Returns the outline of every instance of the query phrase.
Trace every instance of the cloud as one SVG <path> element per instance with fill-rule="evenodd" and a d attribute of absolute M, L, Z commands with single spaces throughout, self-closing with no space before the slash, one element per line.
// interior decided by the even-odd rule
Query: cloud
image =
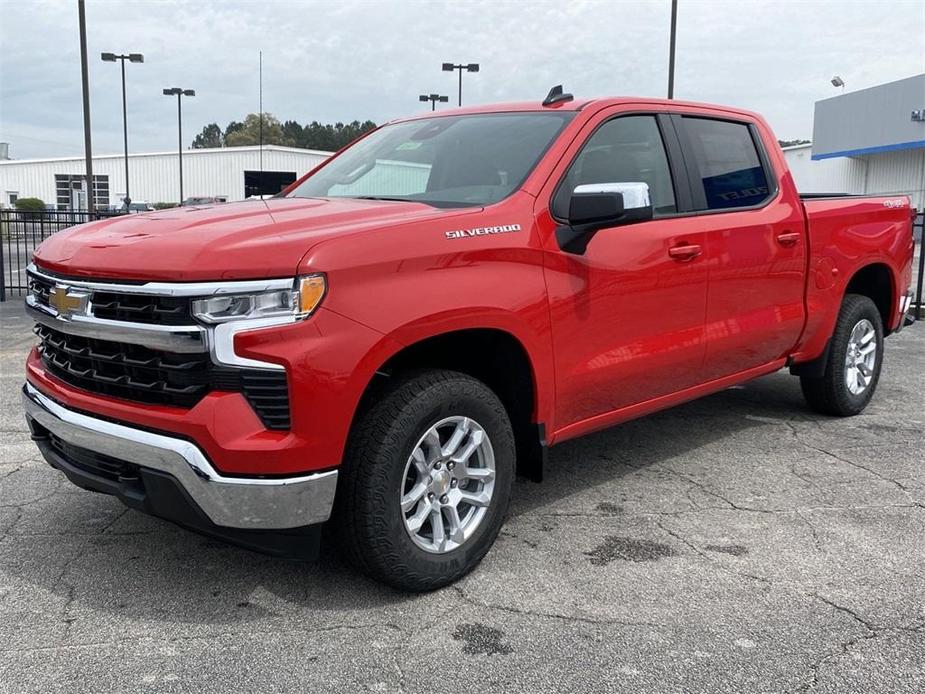
<path fill-rule="evenodd" d="M 417 94 L 439 92 L 456 102 L 457 76 L 440 71 L 442 61 L 480 62 L 481 73 L 464 75 L 464 103 L 541 99 L 552 84 L 563 83 L 574 94 L 664 96 L 667 78 L 669 0 L 653 2 L 506 2 L 502 1 L 440 2 L 107 2 L 87 1 L 94 150 L 100 153 L 121 151 L 121 85 L 118 65 L 99 61 L 100 51 L 143 52 L 146 63 L 127 66 L 130 147 L 133 152 L 172 149 L 176 141 L 176 102 L 161 95 L 161 88 L 173 86 L 196 89 L 197 97 L 183 100 L 185 143 L 210 122 L 226 123 L 258 110 L 257 51 L 264 51 L 264 109 L 282 119 L 333 121 L 374 119 L 378 122 L 421 110 Z M 677 98 L 733 104 L 762 112 L 783 139 L 811 135 L 813 101 L 834 94 L 827 80 L 840 73 L 850 91 L 922 72 L 925 11 L 919 2 L 749 2 L 680 0 L 676 86 Z M 14 157 L 70 155 L 83 150 L 77 11 L 74 1 L 21 3 L 3 0 L 0 30 L 0 140 L 9 141 Z"/>

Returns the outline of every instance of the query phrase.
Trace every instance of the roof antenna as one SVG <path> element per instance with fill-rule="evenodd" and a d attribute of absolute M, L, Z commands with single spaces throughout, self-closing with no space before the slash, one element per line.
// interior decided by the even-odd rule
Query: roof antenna
<path fill-rule="evenodd" d="M 570 101 L 574 99 L 573 95 L 569 93 L 563 93 L 563 87 L 561 84 L 552 87 L 542 103 L 543 106 L 550 106 L 562 102 Z"/>

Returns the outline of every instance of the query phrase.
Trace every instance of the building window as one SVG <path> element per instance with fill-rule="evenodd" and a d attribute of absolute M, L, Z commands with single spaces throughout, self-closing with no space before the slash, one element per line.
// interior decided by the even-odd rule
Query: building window
<path fill-rule="evenodd" d="M 78 174 L 55 174 L 56 192 L 56 205 L 59 210 L 75 209 L 78 205 L 86 206 L 84 189 L 86 176 Z M 94 201 L 96 209 L 107 209 L 110 203 L 109 180 L 107 175 L 94 175 Z"/>

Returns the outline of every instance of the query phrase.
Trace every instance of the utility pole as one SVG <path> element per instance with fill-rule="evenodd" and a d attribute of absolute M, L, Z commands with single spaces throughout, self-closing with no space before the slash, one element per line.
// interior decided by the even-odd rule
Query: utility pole
<path fill-rule="evenodd" d="M 675 62 L 676 33 L 677 15 L 677 0 L 672 0 L 671 11 L 670 41 L 669 54 L 668 89 L 668 99 L 674 99 L 674 84 Z"/>
<path fill-rule="evenodd" d="M 263 170 L 263 117 L 262 94 L 262 49 L 259 53 L 259 168 L 262 174 Z"/>
<path fill-rule="evenodd" d="M 95 211 L 94 181 L 93 177 L 91 131 L 89 92 L 89 82 L 87 48 L 86 33 L 85 4 L 84 0 L 78 0 L 82 87 L 86 177 L 88 189 L 86 200 L 88 216 L 92 216 Z"/>

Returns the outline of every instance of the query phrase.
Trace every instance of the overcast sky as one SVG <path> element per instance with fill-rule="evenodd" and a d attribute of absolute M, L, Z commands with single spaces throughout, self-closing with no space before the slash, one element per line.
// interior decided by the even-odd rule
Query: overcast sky
<path fill-rule="evenodd" d="M 100 62 L 100 51 L 144 53 L 144 65 L 127 65 L 130 150 L 137 152 L 174 149 L 176 142 L 176 101 L 160 94 L 163 87 L 195 88 L 198 96 L 184 100 L 184 144 L 211 121 L 224 125 L 258 110 L 258 49 L 264 52 L 264 110 L 282 119 L 329 122 L 372 119 L 377 122 L 422 110 L 417 95 L 436 91 L 456 99 L 456 75 L 440 71 L 442 61 L 480 62 L 481 73 L 464 75 L 464 104 L 540 99 L 557 82 L 579 96 L 620 95 L 664 96 L 666 88 L 670 1 L 524 1 L 382 2 L 347 0 L 337 2 L 88 1 L 87 12 L 93 139 L 95 153 L 122 152 L 119 64 Z M 715 0 L 679 0 L 676 97 L 745 107 L 765 114 L 780 138 L 810 137 L 814 101 L 838 93 L 828 82 L 835 73 L 843 77 L 849 91 L 925 72 L 925 3 L 919 1 L 763 2 Z M 83 152 L 77 0 L 0 0 L 0 141 L 9 141 L 13 158 L 78 155 Z"/>

